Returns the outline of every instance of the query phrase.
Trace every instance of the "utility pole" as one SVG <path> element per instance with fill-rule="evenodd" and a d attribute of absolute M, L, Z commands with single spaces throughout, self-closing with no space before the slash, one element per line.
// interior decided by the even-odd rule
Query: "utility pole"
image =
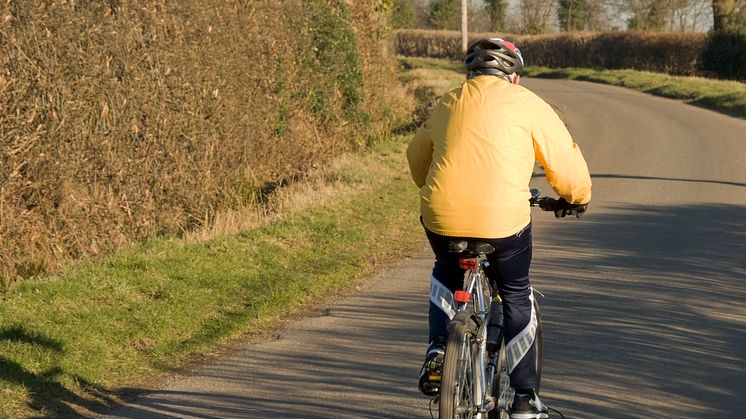
<path fill-rule="evenodd" d="M 462 49 L 462 53 L 466 52 L 468 45 L 468 33 L 467 26 L 468 18 L 467 14 L 468 6 L 468 0 L 461 0 L 461 31 Z"/>

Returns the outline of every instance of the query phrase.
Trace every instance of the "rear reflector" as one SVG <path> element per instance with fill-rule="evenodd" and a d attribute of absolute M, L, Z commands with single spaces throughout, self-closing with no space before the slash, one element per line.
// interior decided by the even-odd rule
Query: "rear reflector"
<path fill-rule="evenodd" d="M 476 258 L 463 258 L 458 261 L 460 262 L 459 263 L 461 268 L 467 270 L 476 270 L 478 265 L 478 262 Z"/>
<path fill-rule="evenodd" d="M 464 291 L 459 290 L 454 293 L 454 300 L 459 303 L 468 303 L 470 300 L 470 293 L 465 291 Z"/>

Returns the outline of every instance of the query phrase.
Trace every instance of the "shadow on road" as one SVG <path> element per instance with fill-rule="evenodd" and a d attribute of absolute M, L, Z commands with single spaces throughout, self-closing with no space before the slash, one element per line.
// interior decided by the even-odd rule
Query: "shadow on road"
<path fill-rule="evenodd" d="M 542 301 L 545 326 L 545 393 L 557 407 L 574 417 L 640 418 L 657 417 L 739 417 L 746 408 L 745 390 L 746 325 L 746 206 L 701 204 L 684 206 L 621 205 L 616 212 L 596 215 L 591 212 L 582 222 L 542 224 L 535 243 L 540 256 L 535 258 L 533 275 L 539 288 L 548 296 Z"/>
<path fill-rule="evenodd" d="M 744 360 L 746 356 L 746 206 L 706 204 L 681 206 L 618 204 L 615 211 L 587 215 L 583 220 L 556 220 L 538 216 L 535 225 L 535 255 L 532 271 L 535 285 L 547 297 L 542 299 L 545 347 L 543 395 L 550 404 L 572 418 L 739 417 L 746 408 Z M 220 379 L 219 384 L 203 391 L 185 382 L 167 390 L 117 389 L 114 394 L 140 394 L 143 398 L 116 411 L 115 417 L 193 417 L 395 418 L 428 417 L 427 401 L 417 393 L 416 382 L 426 335 L 426 288 L 420 292 L 362 292 L 329 309 L 327 316 L 307 319 L 289 328 L 279 351 L 272 341 L 252 346 L 235 355 L 219 359 L 211 368 L 196 372 L 200 377 Z M 34 409 L 72 417 L 74 404 L 99 413 L 113 404 L 106 395 L 85 399 L 72 394 L 54 380 L 55 370 L 36 375 L 3 358 L 0 367 L 2 380 L 24 384 L 32 394 L 55 394 L 54 400 L 33 399 Z M 64 350 L 59 343 L 20 328 L 0 330 L 0 339 L 32 343 L 53 354 Z M 323 322 L 345 320 L 348 328 L 315 327 Z M 401 274 L 401 280 L 410 282 L 427 280 Z M 425 273 L 429 257 L 418 262 Z"/>
<path fill-rule="evenodd" d="M 535 234 L 536 253 L 532 272 L 537 286 L 547 297 L 542 300 L 545 332 L 544 398 L 571 418 L 738 417 L 746 407 L 744 396 L 746 345 L 746 288 L 743 283 L 746 273 L 746 207 L 729 205 L 648 206 L 620 204 L 613 213 L 592 214 L 581 220 L 537 220 Z M 279 354 L 269 346 L 253 347 L 245 362 L 231 357 L 209 373 L 241 388 L 258 389 L 243 393 L 237 389 L 202 392 L 187 388 L 149 393 L 145 399 L 123 416 L 186 415 L 187 410 L 201 417 L 261 417 L 279 415 L 302 418 L 356 417 L 367 418 L 428 417 L 427 404 L 414 388 L 423 347 L 426 305 L 421 294 L 414 292 L 407 294 L 360 295 L 329 312 L 329 316 L 353 322 L 351 329 L 314 332 L 292 349 Z M 367 309 L 358 304 L 363 298 L 373 303 Z M 361 350 L 352 352 L 352 343 L 358 343 Z M 367 403 L 359 402 L 364 395 L 370 398 Z"/>
<path fill-rule="evenodd" d="M 716 184 L 729 186 L 746 187 L 746 183 L 740 182 L 716 180 L 691 179 L 687 178 L 658 177 L 650 176 L 629 175 L 615 174 L 597 174 L 595 173 L 591 176 L 595 179 L 621 179 L 644 180 L 683 182 L 711 184 Z M 534 177 L 538 177 L 535 174 Z"/>
<path fill-rule="evenodd" d="M 81 377 L 73 377 L 79 386 L 85 390 L 84 397 L 74 393 L 61 384 L 58 379 L 64 372 L 58 362 L 53 362 L 54 366 L 42 372 L 36 373 L 29 370 L 11 359 L 0 357 L 0 381 L 10 385 L 22 385 L 29 395 L 29 406 L 37 412 L 39 417 L 76 417 L 80 415 L 76 409 L 82 408 L 92 412 L 104 412 L 114 404 L 105 390 L 91 384 Z M 17 345 L 31 345 L 35 351 L 44 353 L 45 357 L 55 360 L 63 353 L 64 349 L 61 343 L 55 340 L 28 330 L 22 326 L 12 326 L 0 330 L 0 342 L 5 342 Z"/>
<path fill-rule="evenodd" d="M 358 326 L 336 330 L 316 330 L 304 340 L 305 344 L 285 346 L 283 353 L 278 353 L 273 344 L 256 345 L 235 356 L 220 360 L 210 368 L 196 373 L 201 378 L 220 380 L 221 389 L 217 391 L 197 391 L 186 386 L 178 390 L 165 390 L 140 393 L 144 396 L 137 404 L 115 412 L 116 417 L 192 416 L 214 418 L 237 417 L 350 418 L 412 418 L 414 412 L 421 412 L 423 417 L 427 416 L 427 401 L 416 391 L 416 382 L 426 339 L 426 294 L 411 293 L 407 295 L 361 295 L 328 311 L 328 317 L 344 320 Z M 359 305 L 361 298 L 372 304 L 366 310 Z M 306 320 L 309 327 L 323 318 Z M 292 330 L 285 339 L 294 339 L 297 335 Z M 418 399 L 420 405 L 413 407 L 412 399 Z M 122 389 L 127 393 L 137 389 Z"/>

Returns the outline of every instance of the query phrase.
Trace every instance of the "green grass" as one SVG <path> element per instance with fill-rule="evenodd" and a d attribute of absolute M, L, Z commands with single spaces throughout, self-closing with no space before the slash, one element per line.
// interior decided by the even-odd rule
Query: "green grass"
<path fill-rule="evenodd" d="M 459 86 L 464 79 L 463 70 L 463 66 L 458 62 L 448 60 L 411 57 L 400 57 L 399 62 L 400 72 L 399 79 L 406 85 L 410 86 L 414 92 L 416 99 L 422 103 L 427 103 L 431 101 L 418 97 L 420 91 L 426 90 L 437 99 L 441 95 L 449 90 Z"/>
<path fill-rule="evenodd" d="M 81 263 L 55 276 L 25 281 L 0 296 L 0 417 L 69 417 L 104 410 L 120 398 L 149 387 L 171 371 L 182 369 L 237 340 L 268 336 L 292 316 L 316 308 L 333 296 L 349 291 L 361 280 L 392 261 L 427 248 L 418 220 L 416 189 L 410 179 L 404 156 L 408 136 L 378 145 L 364 154 L 343 156 L 303 181 L 277 190 L 269 200 L 274 212 L 270 216 L 235 213 L 201 234 L 190 234 L 183 240 L 158 239 L 98 261 Z M 529 69 L 530 76 L 565 77 L 622 85 L 704 104 L 707 97 L 733 96 L 713 101 L 720 107 L 744 114 L 743 84 L 635 72 Z M 401 58 L 401 76 L 418 102 L 414 116 L 425 118 L 435 98 L 464 80 L 460 63 L 443 60 Z"/>
<path fill-rule="evenodd" d="M 348 157 L 327 175 L 330 186 L 343 191 L 334 199 L 326 199 L 315 205 L 313 194 L 304 208 L 271 218 L 269 222 L 236 235 L 228 235 L 204 241 L 157 240 L 96 262 L 83 263 L 54 277 L 25 281 L 0 298 L 0 417 L 40 416 L 75 416 L 77 411 L 100 411 L 133 388 L 145 388 L 163 373 L 189 365 L 195 356 L 240 338 L 268 332 L 280 324 L 282 318 L 318 305 L 327 298 L 350 289 L 361 278 L 371 274 L 380 265 L 422 248 L 424 244 L 418 220 L 416 189 L 410 179 L 403 155 L 407 140 L 401 139 L 380 145 L 364 155 Z"/>
<path fill-rule="evenodd" d="M 401 56 L 399 58 L 400 66 L 405 72 L 415 69 L 425 68 L 423 69 L 438 71 L 443 70 L 459 72 L 463 74 L 465 70 L 462 62 L 444 59 L 439 59 L 420 57 L 407 57 Z"/>
<path fill-rule="evenodd" d="M 624 87 L 659 96 L 675 99 L 683 100 L 691 104 L 707 108 L 737 117 L 746 118 L 746 83 L 731 81 L 717 80 L 694 77 L 672 76 L 664 74 L 630 70 L 597 70 L 582 68 L 551 69 L 540 67 L 530 67 L 524 74 L 529 77 L 554 78 L 569 79 L 614 85 Z"/>
<path fill-rule="evenodd" d="M 526 69 L 523 75 L 527 77 L 569 79 L 614 85 L 624 87 L 659 96 L 686 101 L 688 103 L 710 109 L 736 117 L 746 118 L 746 83 L 695 77 L 673 76 L 665 74 L 631 70 L 598 70 L 583 68 L 572 68 L 554 69 L 533 66 Z M 400 68 L 409 70 L 404 77 L 405 82 L 415 77 L 420 72 L 430 72 L 438 76 L 437 80 L 447 80 L 452 83 L 452 77 L 459 77 L 463 80 L 463 66 L 461 62 L 444 59 L 413 57 L 400 57 Z"/>
<path fill-rule="evenodd" d="M 413 132 L 428 118 L 432 108 L 437 102 L 440 96 L 444 93 L 459 86 L 464 81 L 463 66 L 458 62 L 441 59 L 433 59 L 413 57 L 399 57 L 399 80 L 407 86 L 416 103 L 410 121 L 396 130 L 400 132 Z"/>
<path fill-rule="evenodd" d="M 220 213 L 212 224 L 181 239 L 157 239 L 97 261 L 81 262 L 54 276 L 41 276 L 22 282 L 0 293 L 0 417 L 72 417 L 106 411 L 109 407 L 143 389 L 149 389 L 170 372 L 190 367 L 204 355 L 215 353 L 239 340 L 256 339 L 270 335 L 288 319 L 316 308 L 347 291 L 381 267 L 428 247 L 418 221 L 417 192 L 410 178 L 404 155 L 408 135 L 376 145 L 365 153 L 345 155 L 306 175 L 303 180 L 275 190 L 262 208 L 250 206 Z M 422 69 L 406 81 L 423 109 L 433 98 L 457 83 L 459 76 L 449 69 Z M 401 69 L 403 79 L 417 69 Z"/>

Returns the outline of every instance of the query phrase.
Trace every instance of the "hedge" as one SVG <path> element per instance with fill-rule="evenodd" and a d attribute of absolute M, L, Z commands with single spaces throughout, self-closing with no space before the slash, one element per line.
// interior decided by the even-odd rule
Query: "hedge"
<path fill-rule="evenodd" d="M 702 76 L 729 79 L 746 80 L 746 36 L 737 34 L 677 33 L 645 32 L 619 32 L 597 33 L 582 32 L 529 36 L 508 34 L 480 33 L 470 35 L 470 40 L 484 37 L 497 36 L 514 42 L 521 50 L 527 64 L 556 68 L 571 67 L 585 67 L 597 69 L 632 69 L 688 76 Z M 424 56 L 442 58 L 461 59 L 460 42 L 460 33 L 454 31 L 398 30 L 396 36 L 398 54 L 408 56 Z"/>

